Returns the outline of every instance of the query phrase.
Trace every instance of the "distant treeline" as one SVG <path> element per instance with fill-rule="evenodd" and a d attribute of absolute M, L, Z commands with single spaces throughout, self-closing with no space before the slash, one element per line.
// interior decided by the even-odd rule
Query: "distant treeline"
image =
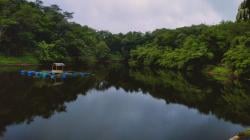
<path fill-rule="evenodd" d="M 29 2 L 25 0 L 0 0 L 0 55 L 5 56 L 15 56 L 33 55 L 42 63 L 48 63 L 57 61 L 68 63 L 93 64 L 97 62 L 101 62 L 122 61 L 127 63 L 131 66 L 138 67 L 146 66 L 157 67 L 180 70 L 200 70 L 209 65 L 224 67 L 231 70 L 233 74 L 244 76 L 250 74 L 250 24 L 249 20 L 250 16 L 250 0 L 245 0 L 240 6 L 236 22 L 221 22 L 220 24 L 211 26 L 201 25 L 172 29 L 159 29 L 152 32 L 143 33 L 137 32 L 130 32 L 126 34 L 113 34 L 107 31 L 98 31 L 86 26 L 82 26 L 70 20 L 73 16 L 73 13 L 63 11 L 56 5 L 46 6 L 39 0 L 35 2 Z"/>

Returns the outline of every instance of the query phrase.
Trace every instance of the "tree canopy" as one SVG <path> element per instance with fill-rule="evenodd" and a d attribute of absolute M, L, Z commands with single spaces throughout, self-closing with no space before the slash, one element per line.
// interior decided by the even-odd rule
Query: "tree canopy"
<path fill-rule="evenodd" d="M 241 4 L 238 10 L 237 19 L 237 21 L 245 21 L 250 20 L 250 0 L 244 0 Z"/>
<path fill-rule="evenodd" d="M 98 62 L 104 62 L 121 61 L 127 63 L 131 66 L 136 67 L 142 67 L 146 66 L 180 70 L 200 70 L 209 65 L 222 66 L 232 69 L 235 73 L 242 74 L 247 74 L 250 67 L 250 53 L 248 53 L 249 45 L 250 26 L 249 19 L 249 6 L 250 0 L 243 1 L 239 9 L 237 16 L 237 22 L 222 22 L 216 25 L 196 25 L 174 29 L 156 29 L 155 31 L 143 33 L 139 32 L 133 32 L 114 34 L 108 31 L 98 31 L 92 28 L 75 23 L 70 20 L 74 14 L 63 10 L 58 5 L 44 6 L 42 1 L 38 0 L 34 2 L 29 2 L 25 0 L 0 0 L 0 56 L 10 56 L 14 57 L 26 55 L 33 55 L 42 63 L 50 63 L 55 61 L 59 61 L 69 63 L 94 64 Z"/>

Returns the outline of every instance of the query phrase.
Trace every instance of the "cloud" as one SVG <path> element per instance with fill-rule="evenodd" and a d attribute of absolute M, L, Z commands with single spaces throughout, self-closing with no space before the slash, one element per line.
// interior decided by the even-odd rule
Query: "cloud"
<path fill-rule="evenodd" d="M 203 23 L 210 24 L 214 24 L 220 22 L 222 19 L 222 17 L 207 0 L 44 0 L 46 4 L 51 4 L 55 3 L 59 5 L 64 9 L 71 12 L 75 13 L 73 20 L 83 25 L 87 25 L 96 29 L 101 30 L 108 30 L 115 33 L 121 32 L 136 31 L 151 31 L 157 28 L 174 28 L 184 26 L 188 26 L 194 24 L 199 24 Z"/>
<path fill-rule="evenodd" d="M 221 16 L 223 20 L 235 20 L 236 15 L 238 10 L 238 7 L 243 0 L 207 0 L 207 2 L 208 2 L 212 5 L 216 12 L 217 13 Z"/>

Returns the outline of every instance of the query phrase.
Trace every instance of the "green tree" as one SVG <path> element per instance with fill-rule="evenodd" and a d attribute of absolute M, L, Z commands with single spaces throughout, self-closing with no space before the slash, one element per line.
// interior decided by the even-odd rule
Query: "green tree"
<path fill-rule="evenodd" d="M 165 68 L 175 69 L 186 70 L 190 68 L 196 68 L 194 69 L 202 68 L 204 65 L 209 63 L 213 58 L 213 53 L 211 53 L 205 44 L 205 43 L 198 40 L 191 36 L 186 38 L 184 44 L 182 48 L 178 48 L 173 50 L 168 50 L 163 53 L 162 57 L 159 61 L 160 66 L 167 67 Z"/>
<path fill-rule="evenodd" d="M 151 45 L 146 45 L 148 46 L 141 46 L 136 49 L 131 51 L 130 56 L 129 64 L 132 66 L 157 66 L 157 62 L 160 58 L 162 54 L 162 51 Z"/>
<path fill-rule="evenodd" d="M 39 56 L 40 61 L 45 63 L 57 61 L 65 61 L 65 53 L 63 48 L 58 47 L 54 44 L 47 44 L 47 43 L 43 41 L 38 44 L 39 49 L 40 49 L 38 54 Z"/>
<path fill-rule="evenodd" d="M 108 58 L 110 53 L 110 49 L 108 47 L 105 42 L 101 41 L 103 42 L 98 43 L 95 48 L 96 50 L 96 56 L 98 60 L 102 61 L 106 61 Z"/>
<path fill-rule="evenodd" d="M 241 4 L 238 10 L 238 11 L 237 18 L 236 16 L 237 21 L 246 21 L 250 20 L 250 0 L 244 0 Z"/>
<path fill-rule="evenodd" d="M 243 75 L 250 74 L 250 48 L 249 44 L 250 40 L 249 41 L 248 37 L 242 36 L 244 37 L 237 37 L 235 43 L 236 41 L 236 46 L 229 49 L 225 54 L 223 61 L 226 65 L 227 66 L 232 69 L 235 73 L 239 75 Z"/>

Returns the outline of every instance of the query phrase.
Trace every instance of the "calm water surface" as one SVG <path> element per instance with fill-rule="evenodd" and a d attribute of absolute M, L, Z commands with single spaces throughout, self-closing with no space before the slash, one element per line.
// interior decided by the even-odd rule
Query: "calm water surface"
<path fill-rule="evenodd" d="M 82 68 L 77 70 L 94 73 L 94 76 L 82 78 L 68 79 L 64 81 L 60 80 L 55 81 L 22 76 L 18 74 L 18 70 L 23 68 L 0 68 L 0 139 L 7 140 L 76 140 L 80 139 L 89 140 L 136 140 L 140 139 L 147 140 L 225 140 L 250 125 L 250 90 L 247 83 L 228 81 L 223 83 L 214 81 L 199 75 L 183 74 L 164 71 L 140 70 L 134 70 L 126 68 L 125 66 L 116 65 L 114 66 L 101 66 L 89 68 Z M 26 68 L 25 69 L 39 70 L 39 68 Z"/>

